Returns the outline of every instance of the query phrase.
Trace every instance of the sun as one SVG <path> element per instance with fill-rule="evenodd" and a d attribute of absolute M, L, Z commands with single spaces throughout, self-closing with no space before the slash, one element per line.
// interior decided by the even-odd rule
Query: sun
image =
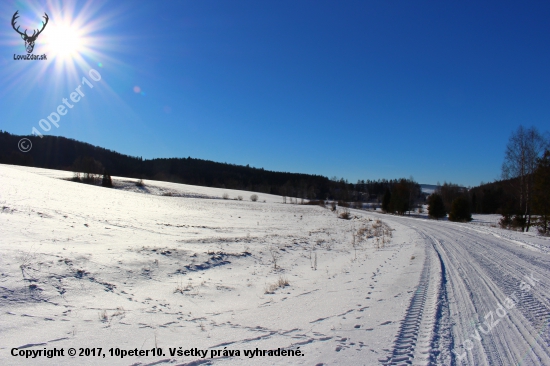
<path fill-rule="evenodd" d="M 87 47 L 85 38 L 81 29 L 80 28 L 70 24 L 59 23 L 61 24 L 52 24 L 52 27 L 48 31 L 48 36 L 43 39 L 46 47 L 47 53 L 54 59 L 61 59 L 64 61 L 71 60 L 84 53 Z"/>
<path fill-rule="evenodd" d="M 84 50 L 86 48 L 85 41 L 81 35 L 79 29 L 65 24 L 59 24 L 50 28 L 48 36 L 45 40 L 47 47 L 53 58 L 64 58 L 62 59 L 72 58 L 81 54 Z"/>

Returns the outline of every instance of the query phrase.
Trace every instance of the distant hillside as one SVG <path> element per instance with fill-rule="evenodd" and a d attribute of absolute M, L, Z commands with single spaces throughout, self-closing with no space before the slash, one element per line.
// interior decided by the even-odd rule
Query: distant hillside
<path fill-rule="evenodd" d="M 245 190 L 307 198 L 325 197 L 330 195 L 329 179 L 323 176 L 282 172 L 276 172 L 245 166 L 236 165 L 191 158 L 177 158 L 145 160 L 139 157 L 130 156 L 75 140 L 62 137 L 51 136 L 37 137 L 12 135 L 6 132 L 0 132 L 0 163 L 33 166 L 44 168 L 67 170 L 79 170 L 83 158 L 95 159 L 94 172 L 102 174 L 105 170 L 111 175 L 158 180 L 197 185 Z M 23 137 L 29 138 L 33 144 L 31 151 L 23 153 L 18 150 L 18 141 Z"/>
<path fill-rule="evenodd" d="M 31 166 L 54 169 L 102 174 L 106 172 L 111 175 L 164 181 L 203 186 L 253 191 L 291 197 L 310 199 L 330 199 L 348 202 L 380 202 L 382 196 L 387 189 L 392 190 L 399 180 L 361 180 L 354 184 L 343 179 L 337 180 L 318 175 L 270 171 L 259 168 L 210 161 L 188 157 L 184 158 L 143 159 L 139 157 L 130 156 L 86 143 L 63 137 L 51 136 L 38 137 L 14 135 L 0 131 L 0 163 Z M 34 144 L 29 152 L 24 153 L 18 150 L 18 141 L 25 136 Z"/>
<path fill-rule="evenodd" d="M 421 190 L 422 188 L 422 193 L 432 194 L 437 188 L 438 187 L 437 185 L 427 184 L 420 184 Z"/>

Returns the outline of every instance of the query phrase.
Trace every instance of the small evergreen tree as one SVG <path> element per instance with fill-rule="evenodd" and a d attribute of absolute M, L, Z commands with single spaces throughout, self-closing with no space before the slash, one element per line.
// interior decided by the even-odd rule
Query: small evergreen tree
<path fill-rule="evenodd" d="M 111 188 L 113 187 L 112 182 L 111 176 L 105 171 L 102 178 L 102 186 L 105 187 Z"/>
<path fill-rule="evenodd" d="M 472 220 L 469 202 L 465 197 L 458 197 L 452 202 L 452 206 L 449 215 L 449 221 L 467 222 Z"/>
<path fill-rule="evenodd" d="M 428 201 L 428 212 L 430 217 L 437 219 L 442 218 L 446 216 L 446 213 L 443 200 L 441 196 L 442 195 L 436 194 L 438 193 L 434 193 L 429 196 Z"/>
<path fill-rule="evenodd" d="M 384 194 L 382 201 L 382 209 L 384 212 L 388 212 L 390 211 L 391 195 L 389 188 L 387 188 Z"/>
<path fill-rule="evenodd" d="M 409 199 L 411 195 L 410 183 L 405 179 L 400 179 L 393 187 L 390 202 L 390 212 L 396 212 L 400 215 L 404 215 L 409 209 Z"/>

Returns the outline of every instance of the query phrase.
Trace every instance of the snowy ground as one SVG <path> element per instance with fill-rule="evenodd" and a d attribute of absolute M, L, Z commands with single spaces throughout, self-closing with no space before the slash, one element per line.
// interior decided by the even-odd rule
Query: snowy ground
<path fill-rule="evenodd" d="M 500 230 L 478 218 L 473 223 L 461 224 L 351 210 L 353 219 L 343 220 L 325 207 L 283 204 L 279 196 L 260 194 L 257 203 L 249 200 L 252 193 L 149 181 L 139 188 L 132 179 L 114 177 L 115 190 L 66 181 L 73 173 L 0 165 L 0 365 L 148 365 L 253 364 L 360 365 L 393 364 L 549 365 L 550 265 L 550 241 L 533 235 Z M 22 351 L 64 348 L 65 357 L 26 359 L 10 355 L 14 347 Z M 109 348 L 125 350 L 162 348 L 164 355 L 110 357 Z M 244 356 L 244 350 L 267 350 L 281 348 L 301 352 L 301 356 Z M 105 357 L 67 356 L 68 348 L 101 348 Z M 207 350 L 207 357 L 170 355 L 170 349 L 180 350 Z M 226 192 L 231 200 L 221 199 Z M 517 299 L 511 307 L 510 297 Z"/>
<path fill-rule="evenodd" d="M 197 357 L 170 357 L 169 347 L 241 350 L 241 357 L 217 358 L 216 363 L 239 364 L 247 361 L 242 350 L 287 348 L 300 350 L 305 356 L 261 358 L 247 362 L 286 364 L 375 364 L 388 353 L 418 281 L 424 255 L 423 239 L 411 230 L 397 225 L 393 237 L 383 248 L 375 249 L 375 238 L 366 239 L 353 247 L 353 233 L 376 222 L 364 214 L 350 220 L 341 220 L 330 210 L 316 206 L 284 205 L 280 197 L 259 194 L 258 202 L 249 201 L 250 193 L 145 181 L 148 194 L 92 186 L 56 179 L 73 175 L 68 173 L 9 166 L 0 166 L 1 197 L 0 291 L 2 342 L 0 353 L 2 364 L 22 364 L 23 360 L 10 356 L 10 349 L 34 345 L 32 349 L 82 347 L 133 349 L 163 348 L 166 357 L 80 358 L 87 364 L 146 364 L 156 361 L 183 364 L 201 359 Z M 243 195 L 244 201 L 153 195 L 167 190 L 180 194 L 220 197 L 226 192 L 233 196 Z M 75 364 L 74 358 L 65 357 L 50 360 L 41 358 L 24 364 Z M 268 291 L 280 278 L 286 279 L 290 285 Z M 125 179 L 114 179 L 119 188 Z"/>

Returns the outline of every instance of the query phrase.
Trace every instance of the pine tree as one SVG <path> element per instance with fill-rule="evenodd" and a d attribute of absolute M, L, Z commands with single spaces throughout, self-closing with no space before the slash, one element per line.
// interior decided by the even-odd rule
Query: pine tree
<path fill-rule="evenodd" d="M 446 216 L 446 213 L 444 203 L 442 198 L 441 195 L 437 194 L 438 193 L 434 193 L 429 196 L 428 201 L 428 212 L 430 217 L 437 219 L 442 218 Z"/>
<path fill-rule="evenodd" d="M 464 222 L 472 220 L 471 215 L 470 206 L 468 200 L 464 197 L 458 197 L 452 202 L 452 206 L 449 215 L 449 220 L 452 221 Z"/>
<path fill-rule="evenodd" d="M 386 188 L 386 190 L 383 197 L 382 204 L 382 209 L 384 212 L 388 212 L 390 211 L 391 195 L 389 188 Z"/>
<path fill-rule="evenodd" d="M 396 183 L 394 185 L 392 191 L 390 203 L 389 207 L 391 212 L 396 212 L 400 215 L 404 215 L 409 209 L 409 202 L 411 195 L 411 184 L 412 180 L 408 181 L 405 179 L 401 179 Z"/>

